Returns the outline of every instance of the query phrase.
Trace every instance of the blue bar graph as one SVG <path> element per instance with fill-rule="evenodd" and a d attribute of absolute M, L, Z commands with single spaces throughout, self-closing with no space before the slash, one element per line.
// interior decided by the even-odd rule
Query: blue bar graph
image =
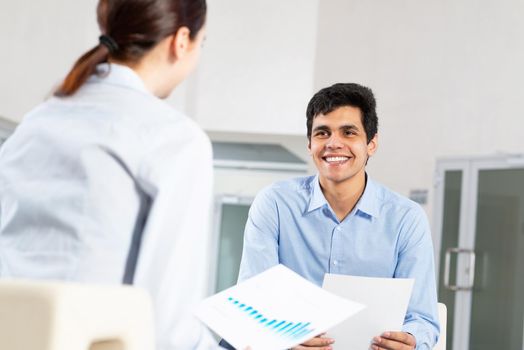
<path fill-rule="evenodd" d="M 273 329 L 277 329 L 286 322 L 284 321 L 282 321 L 272 327 Z"/>
<path fill-rule="evenodd" d="M 265 328 L 271 330 L 276 335 L 290 338 L 297 339 L 314 332 L 315 328 L 310 328 L 311 322 L 293 322 L 285 320 L 280 320 L 268 317 L 252 306 L 247 305 L 239 300 L 232 297 L 228 297 L 227 300 L 231 305 L 237 308 L 250 318 Z"/>

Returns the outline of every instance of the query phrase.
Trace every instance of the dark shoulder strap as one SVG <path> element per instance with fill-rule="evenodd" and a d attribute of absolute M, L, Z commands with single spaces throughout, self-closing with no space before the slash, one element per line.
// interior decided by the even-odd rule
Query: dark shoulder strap
<path fill-rule="evenodd" d="M 131 242 L 124 272 L 123 280 L 123 284 L 132 285 L 134 281 L 134 277 L 137 264 L 139 256 L 140 248 L 142 240 L 143 233 L 146 225 L 151 205 L 151 200 L 147 195 L 142 195 L 140 203 L 139 214 L 138 214 Z"/>
<path fill-rule="evenodd" d="M 227 342 L 223 339 L 221 339 L 220 343 L 218 344 L 222 347 L 228 350 L 237 350 L 233 347 Z"/>

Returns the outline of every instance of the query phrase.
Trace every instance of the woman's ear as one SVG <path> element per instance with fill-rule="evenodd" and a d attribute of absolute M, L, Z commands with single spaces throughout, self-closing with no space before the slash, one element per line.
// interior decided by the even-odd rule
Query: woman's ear
<path fill-rule="evenodd" d="M 107 4 L 107 0 L 100 0 L 97 6 L 97 20 L 99 27 L 100 30 L 102 34 L 106 34 L 107 24 L 107 10 L 108 6 Z"/>
<path fill-rule="evenodd" d="M 187 54 L 190 49 L 191 40 L 190 37 L 190 30 L 186 27 L 180 27 L 174 35 L 171 44 L 172 44 L 171 51 L 176 59 L 181 59 Z"/>

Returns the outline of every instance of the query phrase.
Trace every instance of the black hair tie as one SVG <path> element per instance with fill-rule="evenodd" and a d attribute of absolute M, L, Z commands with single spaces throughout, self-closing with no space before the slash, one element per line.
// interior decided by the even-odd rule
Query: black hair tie
<path fill-rule="evenodd" d="M 110 37 L 104 34 L 99 37 L 99 43 L 104 46 L 108 48 L 109 53 L 115 53 L 119 48 L 118 44 Z"/>

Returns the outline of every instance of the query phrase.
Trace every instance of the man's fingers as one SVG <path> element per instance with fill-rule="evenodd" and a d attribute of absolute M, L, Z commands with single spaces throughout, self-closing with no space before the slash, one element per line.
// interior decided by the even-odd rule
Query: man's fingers
<path fill-rule="evenodd" d="M 386 332 L 381 335 L 382 338 L 384 338 L 397 341 L 408 345 L 415 345 L 416 342 L 414 337 L 410 334 L 406 332 Z"/>
<path fill-rule="evenodd" d="M 321 334 L 303 343 L 298 346 L 293 348 L 293 350 L 331 350 L 332 348 L 330 345 L 334 343 L 334 339 L 324 337 L 323 338 L 324 334 Z"/>
<path fill-rule="evenodd" d="M 406 350 L 411 349 L 411 348 L 404 344 L 397 341 L 387 339 L 385 338 L 377 337 L 373 339 L 373 344 L 371 348 L 374 350 Z"/>
<path fill-rule="evenodd" d="M 327 338 L 315 337 L 301 344 L 301 345 L 310 346 L 308 347 L 315 346 L 324 346 L 329 345 L 334 343 L 334 340 L 330 338 Z"/>
<path fill-rule="evenodd" d="M 379 336 L 373 338 L 373 343 L 370 349 L 377 350 L 413 350 L 416 344 L 415 338 L 411 334 L 404 332 L 386 332 Z"/>
<path fill-rule="evenodd" d="M 313 347 L 299 345 L 299 346 L 292 348 L 292 350 L 332 350 L 332 348 L 331 346 Z"/>

